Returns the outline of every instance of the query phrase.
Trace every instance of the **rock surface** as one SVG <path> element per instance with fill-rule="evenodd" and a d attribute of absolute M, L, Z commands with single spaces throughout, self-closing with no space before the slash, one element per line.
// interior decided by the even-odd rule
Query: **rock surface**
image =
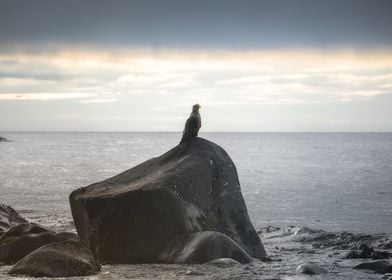
<path fill-rule="evenodd" d="M 71 240 L 48 244 L 31 253 L 16 263 L 14 267 L 10 270 L 9 274 L 14 275 L 25 275 L 35 277 L 62 277 L 83 276 L 94 275 L 100 270 L 100 266 L 96 263 L 90 250 L 83 246 L 80 242 Z"/>
<path fill-rule="evenodd" d="M 373 271 L 377 273 L 384 274 L 388 273 L 392 273 L 392 262 L 388 260 L 377 260 L 379 261 L 368 262 L 362 263 L 354 267 L 354 269 L 364 269 Z"/>
<path fill-rule="evenodd" d="M 217 267 L 226 268 L 232 267 L 240 264 L 239 262 L 233 259 L 229 258 L 219 258 L 221 259 L 216 259 L 212 261 L 207 263 L 208 265 L 212 265 Z"/>
<path fill-rule="evenodd" d="M 0 237 L 0 244 L 8 239 L 20 237 L 25 235 L 34 234 L 38 234 L 46 232 L 53 232 L 47 228 L 42 226 L 35 223 L 24 222 L 17 225 L 13 226 L 3 233 Z"/>
<path fill-rule="evenodd" d="M 173 244 L 174 239 L 187 240 L 194 233 L 206 231 L 215 231 L 226 235 L 241 247 L 250 256 L 261 259 L 266 256 L 264 248 L 249 219 L 246 207 L 241 192 L 236 169 L 228 154 L 220 146 L 201 138 L 196 138 L 185 144 L 181 144 L 159 157 L 151 159 L 110 179 L 76 190 L 70 194 L 70 202 L 75 225 L 82 241 L 89 245 L 102 262 L 123 263 L 173 262 L 173 256 L 183 251 L 185 243 Z M 162 253 L 171 251 L 168 258 L 162 258 Z"/>
<path fill-rule="evenodd" d="M 306 263 L 298 266 L 296 270 L 296 273 L 302 274 L 315 275 L 326 273 L 326 270 L 319 265 L 314 263 Z"/>
<path fill-rule="evenodd" d="M 0 137 L 0 142 L 8 142 L 9 140 L 3 137 Z"/>
<path fill-rule="evenodd" d="M 361 244 L 360 243 L 359 248 L 352 250 L 347 254 L 346 258 L 349 259 L 366 258 L 370 258 L 374 260 L 379 259 L 384 259 L 391 258 L 392 254 L 386 251 L 377 251 L 372 247 L 366 244 Z"/>
<path fill-rule="evenodd" d="M 75 235 L 71 233 L 62 233 L 58 234 L 46 228 L 34 223 L 23 223 L 10 228 L 0 236 L 0 262 L 7 264 L 13 264 L 21 259 L 33 251 L 47 244 L 67 239 L 75 238 Z"/>
<path fill-rule="evenodd" d="M 162 261 L 169 260 L 169 262 L 180 263 L 204 263 L 223 258 L 229 258 L 241 263 L 248 263 L 251 261 L 251 257 L 233 240 L 227 236 L 221 233 L 213 231 L 205 231 L 203 232 L 198 232 L 191 235 L 185 243 L 175 239 L 172 246 L 169 247 L 174 249 L 174 254 L 161 254 Z M 178 246 L 183 249 L 181 251 L 177 251 Z"/>
<path fill-rule="evenodd" d="M 386 280 L 392 280 L 392 273 L 388 273 L 383 275 L 379 278 L 381 279 Z"/>
<path fill-rule="evenodd" d="M 12 227 L 21 223 L 26 223 L 27 221 L 22 217 L 12 208 L 3 204 L 0 204 L 0 235 L 5 231 Z"/>

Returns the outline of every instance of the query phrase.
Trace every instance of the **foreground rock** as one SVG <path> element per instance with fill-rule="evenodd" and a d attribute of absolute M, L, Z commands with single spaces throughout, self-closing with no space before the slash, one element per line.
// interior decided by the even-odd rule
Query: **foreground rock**
<path fill-rule="evenodd" d="M 164 253 L 159 257 L 163 260 L 167 260 L 177 263 L 204 263 L 223 258 L 228 259 L 232 259 L 241 263 L 247 263 L 251 261 L 251 257 L 234 241 L 224 234 L 213 231 L 205 231 L 192 234 L 186 242 L 182 242 L 176 238 L 173 242 L 173 246 L 168 247 L 173 248 L 180 247 L 177 245 L 181 244 L 182 249 L 179 253 L 176 249 L 168 254 Z M 170 255 L 173 251 L 174 254 Z"/>
<path fill-rule="evenodd" d="M 235 166 L 226 152 L 216 144 L 197 137 L 186 144 L 179 145 L 163 155 L 149 160 L 110 179 L 74 191 L 70 196 L 71 208 L 78 234 L 82 241 L 90 245 L 95 254 L 103 261 L 115 263 L 188 262 L 189 258 L 179 257 L 184 255 L 184 249 L 189 247 L 184 240 L 193 240 L 192 246 L 203 248 L 205 239 L 192 239 L 195 233 L 207 231 L 217 232 L 226 236 L 222 246 L 213 246 L 209 253 L 216 258 L 228 257 L 226 253 L 234 248 L 239 252 L 238 257 L 243 262 L 243 252 L 255 258 L 262 259 L 266 256 L 263 246 L 250 221 L 242 195 Z M 199 258 L 197 262 L 207 262 L 212 259 L 205 255 Z M 183 242 L 171 242 L 179 239 Z"/>
<path fill-rule="evenodd" d="M 34 223 L 23 223 L 10 228 L 0 236 L 0 262 L 7 264 L 12 264 L 18 261 L 33 251 L 47 244 L 73 238 L 74 240 L 75 235 L 71 233 L 62 233 L 58 234 L 44 227 Z"/>
<path fill-rule="evenodd" d="M 319 265 L 314 263 L 304 263 L 306 264 L 299 265 L 296 270 L 296 273 L 301 274 L 316 275 L 326 273 L 326 270 Z"/>
<path fill-rule="evenodd" d="M 392 273 L 388 273 L 383 275 L 379 278 L 381 279 L 386 280 L 392 280 Z"/>
<path fill-rule="evenodd" d="M 10 270 L 9 274 L 14 275 L 25 275 L 35 277 L 63 277 L 82 276 L 95 275 L 100 269 L 99 264 L 95 262 L 94 258 L 89 249 L 83 246 L 80 242 L 69 240 L 67 241 L 53 243 L 46 245 L 33 252 L 15 264 L 15 266 Z"/>
<path fill-rule="evenodd" d="M 364 269 L 373 271 L 377 273 L 384 274 L 388 273 L 392 273 L 392 262 L 388 260 L 377 260 L 379 261 L 368 262 L 362 263 L 354 267 L 354 269 Z"/>
<path fill-rule="evenodd" d="M 360 244 L 358 249 L 351 250 L 347 255 L 346 258 L 349 259 L 366 258 L 370 258 L 374 260 L 379 259 L 384 259 L 391 258 L 392 254 L 386 251 L 377 251 L 372 247 L 366 244 Z"/>
<path fill-rule="evenodd" d="M 216 259 L 206 264 L 211 265 L 222 268 L 227 268 L 235 266 L 240 264 L 239 262 L 234 260 L 235 259 L 227 258 L 219 258 L 221 259 Z"/>
<path fill-rule="evenodd" d="M 21 223 L 26 223 L 27 221 L 22 217 L 12 208 L 3 204 L 0 204 L 0 235 L 5 231 L 12 227 Z"/>

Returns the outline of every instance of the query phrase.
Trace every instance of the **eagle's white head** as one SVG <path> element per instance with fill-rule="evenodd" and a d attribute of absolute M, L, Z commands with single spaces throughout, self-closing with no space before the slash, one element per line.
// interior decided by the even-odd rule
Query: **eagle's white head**
<path fill-rule="evenodd" d="M 195 104 L 194 106 L 193 104 L 192 111 L 194 112 L 198 112 L 201 107 L 199 104 Z"/>

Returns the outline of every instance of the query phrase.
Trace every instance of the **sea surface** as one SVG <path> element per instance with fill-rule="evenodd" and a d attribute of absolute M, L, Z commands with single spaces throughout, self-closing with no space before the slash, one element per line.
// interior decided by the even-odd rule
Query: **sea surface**
<path fill-rule="evenodd" d="M 346 231 L 356 234 L 371 234 L 382 233 L 388 236 L 392 233 L 392 133 L 203 133 L 199 135 L 218 144 L 226 150 L 236 165 L 242 190 L 252 222 L 259 231 L 264 242 L 276 258 L 284 259 L 285 253 L 276 249 L 275 241 L 280 244 L 288 241 L 273 239 L 277 236 L 287 236 L 298 231 L 303 233 L 306 228 L 338 233 Z M 11 142 L 0 142 L 0 202 L 12 206 L 30 220 L 44 224 L 57 230 L 74 230 L 68 200 L 71 191 L 115 175 L 152 157 L 159 156 L 179 143 L 180 133 L 88 132 L 1 132 L 0 136 L 8 138 Z M 268 268 L 275 277 L 292 277 L 289 271 L 301 261 L 297 253 L 295 259 L 289 252 L 287 256 L 292 266 L 287 267 L 276 265 L 277 269 Z M 116 279 L 116 266 L 109 266 L 101 279 Z M 342 272 L 340 279 L 377 279 L 357 275 L 353 278 Z M 269 226 L 274 228 L 277 235 L 272 237 L 261 233 Z M 188 267 L 182 267 L 185 279 L 194 279 L 187 273 Z M 148 268 L 157 270 L 159 275 L 163 275 L 160 266 Z M 176 279 L 181 273 L 174 278 L 169 275 L 165 279 Z M 287 271 L 281 275 L 278 270 Z M 333 279 L 330 274 L 326 279 Z"/>

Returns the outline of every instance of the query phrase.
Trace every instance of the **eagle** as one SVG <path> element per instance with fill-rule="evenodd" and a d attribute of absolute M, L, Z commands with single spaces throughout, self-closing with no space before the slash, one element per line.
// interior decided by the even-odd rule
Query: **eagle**
<path fill-rule="evenodd" d="M 198 104 L 194 104 L 192 108 L 192 111 L 189 117 L 186 121 L 185 126 L 180 144 L 186 141 L 196 137 L 198 134 L 199 130 L 201 126 L 201 120 L 199 112 L 199 109 L 202 107 Z"/>

